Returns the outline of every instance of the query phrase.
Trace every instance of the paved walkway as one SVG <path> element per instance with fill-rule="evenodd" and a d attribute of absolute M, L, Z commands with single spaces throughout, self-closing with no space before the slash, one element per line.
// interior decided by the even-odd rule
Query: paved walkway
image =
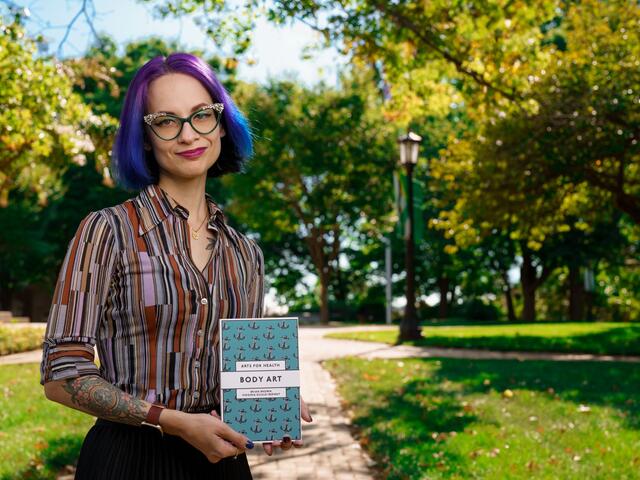
<path fill-rule="evenodd" d="M 322 338 L 327 333 L 352 330 L 380 329 L 380 326 L 362 327 L 341 327 L 335 328 L 303 327 L 300 333 L 302 369 L 302 394 L 311 411 L 314 421 L 303 425 L 304 448 L 283 452 L 279 451 L 271 457 L 266 456 L 259 447 L 248 455 L 255 480 L 273 480 L 283 478 L 313 480 L 369 480 L 375 478 L 371 468 L 374 464 L 351 435 L 349 419 L 341 408 L 333 380 L 321 366 L 321 362 L 326 359 L 350 355 L 360 356 L 364 358 L 437 357 L 493 359 L 542 360 L 566 361 L 570 360 L 625 361 L 640 362 L 640 357 L 620 357 L 574 354 L 560 354 L 486 351 L 478 350 L 383 345 L 377 343 Z M 40 350 L 0 357 L 0 364 L 35 362 L 40 362 L 41 356 Z"/>
<path fill-rule="evenodd" d="M 357 480 L 374 479 L 373 472 L 369 469 L 373 463 L 350 434 L 349 420 L 341 408 L 332 378 L 321 366 L 320 361 L 343 355 L 356 355 L 371 349 L 371 344 L 360 342 L 323 339 L 323 335 L 336 329 L 310 327 L 301 329 L 300 334 L 301 367 L 302 375 L 301 385 L 302 395 L 309 407 L 314 421 L 310 424 L 303 423 L 303 436 L 305 447 L 285 452 L 279 451 L 271 457 L 266 456 L 259 448 L 249 454 L 249 459 L 254 479 L 259 480 L 286 478 L 290 479 Z"/>

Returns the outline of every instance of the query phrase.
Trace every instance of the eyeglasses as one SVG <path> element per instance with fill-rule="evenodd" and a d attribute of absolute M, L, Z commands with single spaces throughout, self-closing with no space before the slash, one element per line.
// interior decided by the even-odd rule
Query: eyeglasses
<path fill-rule="evenodd" d="M 207 105 L 197 110 L 188 117 L 184 118 L 168 113 L 162 112 L 148 114 L 143 117 L 144 121 L 159 138 L 166 141 L 173 140 L 179 136 L 185 123 L 189 123 L 194 130 L 200 134 L 208 134 L 214 131 L 217 127 L 220 121 L 224 107 L 223 103 L 214 103 L 216 104 Z"/>

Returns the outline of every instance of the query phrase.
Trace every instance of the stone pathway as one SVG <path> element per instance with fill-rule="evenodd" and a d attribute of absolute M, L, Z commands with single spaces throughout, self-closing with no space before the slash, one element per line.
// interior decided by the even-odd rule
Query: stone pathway
<path fill-rule="evenodd" d="M 310 424 L 303 423 L 303 435 L 305 447 L 285 452 L 278 451 L 270 458 L 259 447 L 248 454 L 254 478 L 258 480 L 292 479 L 319 480 L 369 480 L 375 478 L 372 461 L 350 434 L 350 421 L 341 408 L 333 380 L 321 366 L 322 360 L 350 355 L 360 356 L 365 358 L 439 357 L 460 358 L 573 361 L 618 361 L 639 362 L 640 356 L 604 356 L 580 354 L 559 354 L 516 352 L 501 352 L 478 350 L 384 345 L 377 343 L 323 338 L 324 334 L 341 331 L 378 329 L 386 327 L 376 326 L 338 328 L 302 327 L 300 333 L 302 372 L 302 394 L 310 409 L 314 421 Z M 0 357 L 0 364 L 35 362 L 40 362 L 41 351 L 33 351 Z"/>
<path fill-rule="evenodd" d="M 303 436 L 305 447 L 285 452 L 279 451 L 270 458 L 258 448 L 248 455 L 254 480 L 289 479 L 366 480 L 375 478 L 370 468 L 372 461 L 354 440 L 350 433 L 349 420 L 341 408 L 332 378 L 321 366 L 320 362 L 326 359 L 344 355 L 357 355 L 370 349 L 370 343 L 323 339 L 323 335 L 335 329 L 325 328 L 302 327 L 300 331 L 300 344 L 302 377 L 301 384 L 302 395 L 310 409 L 313 420 L 311 424 L 303 423 Z"/>

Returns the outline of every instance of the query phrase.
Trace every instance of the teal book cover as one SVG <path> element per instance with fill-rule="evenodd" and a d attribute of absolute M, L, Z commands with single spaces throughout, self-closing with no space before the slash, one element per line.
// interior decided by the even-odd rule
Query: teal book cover
<path fill-rule="evenodd" d="M 300 403 L 300 372 L 298 330 L 298 319 L 294 317 L 278 318 L 220 319 L 221 399 L 221 419 L 235 430 L 245 435 L 254 442 L 268 442 L 288 436 L 293 440 L 301 440 Z"/>

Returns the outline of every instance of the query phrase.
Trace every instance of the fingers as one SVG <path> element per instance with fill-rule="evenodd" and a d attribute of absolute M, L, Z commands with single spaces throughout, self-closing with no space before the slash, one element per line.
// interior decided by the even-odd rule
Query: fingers
<path fill-rule="evenodd" d="M 244 452 L 244 449 L 241 449 L 234 445 L 226 441 L 220 441 L 216 449 L 216 452 L 213 454 L 222 458 L 237 456 L 238 453 Z"/>
<path fill-rule="evenodd" d="M 283 450 L 288 450 L 292 448 L 292 441 L 290 437 L 284 437 L 280 445 L 280 448 Z"/>
<path fill-rule="evenodd" d="M 302 440 L 293 440 L 289 437 L 284 437 L 281 441 L 279 440 L 274 441 L 269 444 L 271 452 L 276 448 L 280 448 L 284 451 L 293 448 L 298 448 L 304 445 Z M 263 444 L 263 448 L 264 446 L 267 444 Z M 270 455 L 271 453 L 267 453 Z"/>
<path fill-rule="evenodd" d="M 249 439 L 245 436 L 237 432 L 227 425 L 220 421 L 221 427 L 219 436 L 229 442 L 236 447 L 243 453 L 246 449 L 254 449 L 254 443 Z"/>
<path fill-rule="evenodd" d="M 307 422 L 312 422 L 313 420 L 307 405 L 302 398 L 300 398 L 301 410 L 301 418 Z"/>
<path fill-rule="evenodd" d="M 270 443 L 263 443 L 262 446 L 265 453 L 269 456 L 271 456 L 273 453 L 273 445 Z"/>

